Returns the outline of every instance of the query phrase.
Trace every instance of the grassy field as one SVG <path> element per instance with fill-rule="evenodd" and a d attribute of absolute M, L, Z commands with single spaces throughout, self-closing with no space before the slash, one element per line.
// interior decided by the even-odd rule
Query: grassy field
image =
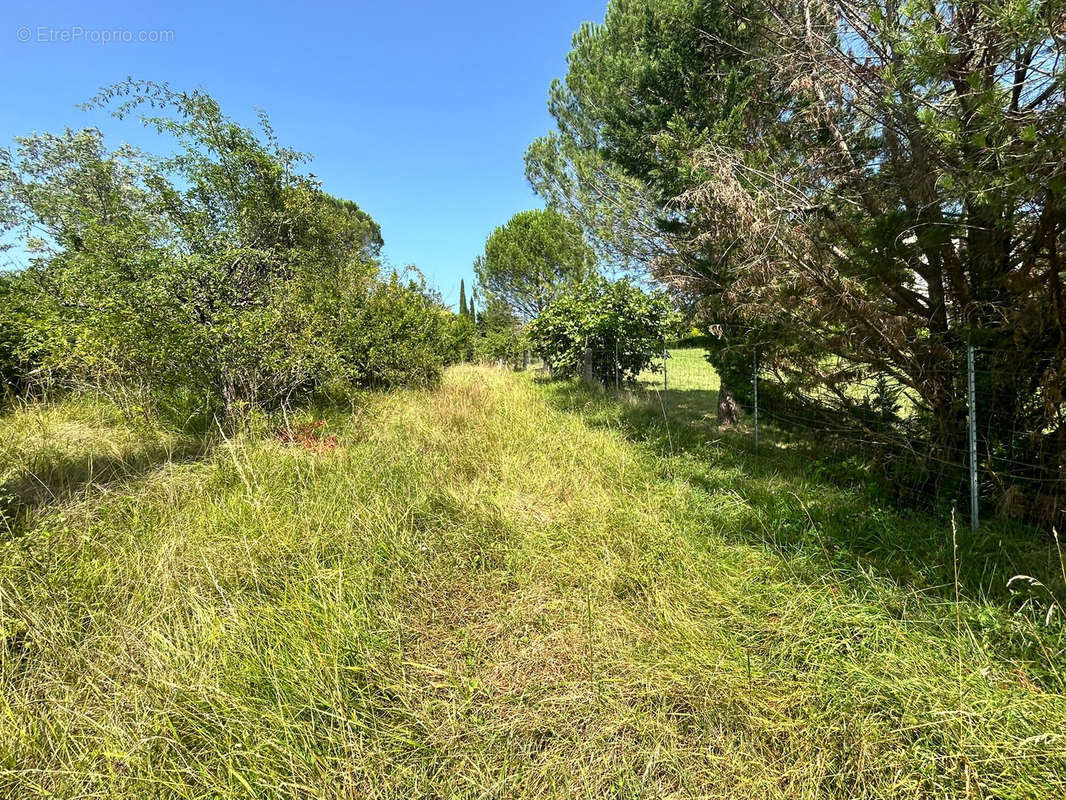
<path fill-rule="evenodd" d="M 667 350 L 666 369 L 662 369 L 663 359 L 656 359 L 652 368 L 645 371 L 638 376 L 638 383 L 649 395 L 648 400 L 651 406 L 656 406 L 676 424 L 703 425 L 713 422 L 717 416 L 717 406 L 720 381 L 717 373 L 708 361 L 702 348 L 672 348 Z"/>
<path fill-rule="evenodd" d="M 1066 796 L 1066 634 L 1060 621 L 1044 624 L 1046 603 L 1009 597 L 1005 581 L 1018 571 L 1050 580 L 1060 568 L 1054 548 L 992 526 L 977 534 L 878 507 L 859 491 L 821 483 L 798 452 L 753 457 L 743 444 L 705 424 L 668 428 L 654 405 L 486 368 L 453 368 L 440 390 L 367 396 L 352 412 L 326 415 L 340 447 L 314 453 L 264 434 L 202 441 L 149 432 L 88 401 L 16 410 L 0 418 L 0 478 L 8 498 L 0 555 L 0 798 L 689 797 L 755 798 L 896 797 L 1050 798 Z"/>

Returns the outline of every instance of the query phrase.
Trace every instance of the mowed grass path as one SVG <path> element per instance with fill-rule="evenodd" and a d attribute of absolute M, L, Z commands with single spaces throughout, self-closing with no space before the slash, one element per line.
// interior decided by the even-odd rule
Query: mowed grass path
<path fill-rule="evenodd" d="M 373 396 L 358 411 L 329 418 L 341 449 L 318 454 L 284 446 L 266 436 L 220 442 L 197 458 L 158 458 L 119 420 L 88 416 L 84 408 L 18 411 L 0 420 L 0 441 L 19 443 L 0 465 L 9 486 L 24 485 L 31 451 L 55 446 L 51 426 L 85 427 L 84 453 L 97 452 L 110 425 L 131 454 L 110 453 L 120 469 L 26 508 L 0 549 L 0 797 L 290 797 L 294 798 L 431 797 L 958 797 L 1045 798 L 1066 796 L 1066 716 L 1060 634 L 1000 605 L 884 576 L 833 551 L 774 548 L 772 525 L 818 526 L 818 509 L 779 498 L 814 490 L 800 479 L 674 455 L 636 438 L 625 408 L 574 388 L 537 384 L 526 376 L 469 367 L 453 369 L 440 390 Z"/>

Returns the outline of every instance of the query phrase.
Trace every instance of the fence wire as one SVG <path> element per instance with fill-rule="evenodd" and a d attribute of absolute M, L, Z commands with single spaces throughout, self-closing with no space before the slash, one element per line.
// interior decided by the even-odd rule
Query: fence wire
<path fill-rule="evenodd" d="M 983 398 L 979 388 L 969 397 L 969 377 L 978 388 L 987 378 L 1039 383 L 1045 374 L 1018 364 L 1006 370 L 978 349 L 970 375 L 964 366 L 949 377 L 958 390 L 959 417 L 967 435 L 955 441 L 935 441 L 923 433 L 922 423 L 928 424 L 928 408 L 917 391 L 891 375 L 854 375 L 841 368 L 842 377 L 832 393 L 816 387 L 801 395 L 759 355 L 757 347 L 751 347 L 751 371 L 747 385 L 735 393 L 743 416 L 737 431 L 750 437 L 753 452 L 805 448 L 810 452 L 812 469 L 827 469 L 826 455 L 876 473 L 902 501 L 929 507 L 956 505 L 969 511 L 970 523 L 977 526 L 981 513 L 1015 511 L 1024 506 L 1026 516 L 1061 526 L 1066 510 L 1066 467 L 1054 450 L 1038 464 L 999 444 L 980 427 L 988 422 L 996 398 Z M 616 393 L 643 393 L 663 411 L 670 426 L 718 426 L 721 380 L 703 348 L 663 346 L 661 353 L 635 375 L 625 367 L 625 354 L 611 347 L 586 351 L 585 377 Z M 1022 436 L 1042 433 L 1019 431 Z"/>

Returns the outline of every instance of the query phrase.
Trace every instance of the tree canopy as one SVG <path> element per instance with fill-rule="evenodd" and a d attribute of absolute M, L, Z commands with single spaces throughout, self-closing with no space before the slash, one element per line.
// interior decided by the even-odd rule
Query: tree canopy
<path fill-rule="evenodd" d="M 530 146 L 526 173 L 550 205 L 574 216 L 602 251 L 616 253 L 665 283 L 705 320 L 729 332 L 715 356 L 724 377 L 742 382 L 735 345 L 760 341 L 765 361 L 794 396 L 827 404 L 857 423 L 863 411 L 844 388 L 849 383 L 885 376 L 914 396 L 931 450 L 959 460 L 964 428 L 962 363 L 967 341 L 981 345 L 982 451 L 1013 453 L 1027 463 L 1052 467 L 1066 449 L 1066 422 L 1061 403 L 1066 365 L 1060 258 L 1066 235 L 1064 149 L 1062 2 L 899 3 L 858 0 L 828 3 L 721 0 L 613 0 L 602 25 L 588 25 L 575 36 L 566 80 L 553 85 L 549 102 L 558 130 Z"/>
<path fill-rule="evenodd" d="M 585 279 L 595 271 L 595 258 L 592 250 L 585 241 L 581 228 L 561 213 L 550 209 L 538 209 L 520 212 L 490 234 L 486 242 L 484 254 L 475 261 L 475 271 L 486 305 L 496 300 L 504 303 L 520 320 L 527 321 L 533 318 L 569 283 Z"/>
<path fill-rule="evenodd" d="M 626 279 L 612 282 L 598 276 L 566 288 L 529 324 L 529 338 L 534 351 L 550 365 L 553 377 L 578 375 L 583 367 L 586 348 L 592 349 L 593 375 L 603 383 L 632 383 L 662 352 L 665 341 L 676 322 L 668 297 L 662 290 L 647 292 Z"/>

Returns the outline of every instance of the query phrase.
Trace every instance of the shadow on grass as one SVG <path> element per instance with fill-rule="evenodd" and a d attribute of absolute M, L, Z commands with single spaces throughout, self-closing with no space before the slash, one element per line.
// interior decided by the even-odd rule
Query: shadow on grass
<path fill-rule="evenodd" d="M 31 516 L 52 506 L 58 507 L 95 493 L 122 487 L 169 463 L 187 463 L 203 459 L 211 449 L 210 440 L 190 437 L 172 446 L 154 442 L 130 452 L 118 454 L 68 453 L 40 453 L 28 462 L 19 465 L 0 486 L 0 535 L 18 534 Z"/>
<path fill-rule="evenodd" d="M 718 518 L 720 505 L 708 503 L 700 524 L 740 543 L 758 543 L 784 555 L 801 555 L 817 566 L 819 573 L 866 582 L 872 577 L 885 578 L 926 595 L 952 600 L 955 592 L 955 547 L 949 518 L 904 507 L 886 496 L 882 486 L 865 473 L 857 461 L 849 474 L 842 473 L 838 457 L 829 469 L 819 441 L 764 426 L 759 454 L 755 454 L 751 427 L 745 424 L 735 430 L 720 430 L 715 421 L 717 390 L 671 390 L 664 399 L 660 393 L 641 390 L 621 393 L 597 391 L 572 382 L 536 381 L 556 408 L 579 415 L 588 426 L 621 429 L 628 439 L 658 458 L 663 476 L 680 479 L 707 496 L 724 494 L 744 500 L 747 512 L 726 523 Z M 1012 598 L 1006 582 L 1018 573 L 1037 576 L 1063 597 L 1058 553 L 1049 536 L 1015 523 L 995 519 L 975 532 L 960 521 L 956 531 L 959 591 L 964 597 L 1003 604 Z"/>

